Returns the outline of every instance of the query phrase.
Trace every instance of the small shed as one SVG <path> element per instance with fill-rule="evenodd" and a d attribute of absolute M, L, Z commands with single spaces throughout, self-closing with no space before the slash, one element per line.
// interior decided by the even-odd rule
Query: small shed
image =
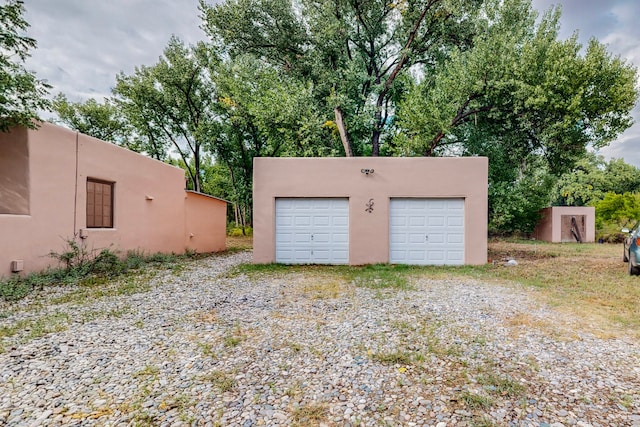
<path fill-rule="evenodd" d="M 487 188 L 488 159 L 483 157 L 449 158 L 398 158 L 361 157 L 353 158 L 254 158 L 254 263 L 317 264 L 345 264 L 358 265 L 380 263 L 454 265 L 487 263 Z"/>
<path fill-rule="evenodd" d="M 572 242 L 587 243 L 595 241 L 595 207 L 577 207 L 557 206 L 545 208 L 541 212 L 541 218 L 534 231 L 534 237 L 538 240 L 556 243 L 565 242 Z"/>

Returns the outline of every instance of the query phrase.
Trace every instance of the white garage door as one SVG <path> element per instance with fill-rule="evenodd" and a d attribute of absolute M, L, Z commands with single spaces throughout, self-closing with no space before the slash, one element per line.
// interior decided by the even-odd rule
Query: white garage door
<path fill-rule="evenodd" d="M 348 199 L 312 198 L 278 198 L 276 202 L 276 262 L 291 264 L 348 264 L 349 244 L 349 212 Z"/>
<path fill-rule="evenodd" d="M 464 264 L 464 199 L 390 199 L 390 262 L 399 264 L 436 265 L 455 265 Z"/>

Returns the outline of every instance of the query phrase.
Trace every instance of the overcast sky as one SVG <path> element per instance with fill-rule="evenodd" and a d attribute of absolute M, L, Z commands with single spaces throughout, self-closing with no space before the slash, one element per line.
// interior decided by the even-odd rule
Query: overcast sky
<path fill-rule="evenodd" d="M 72 101 L 82 101 L 92 97 L 99 100 L 109 95 L 119 72 L 131 74 L 138 65 L 154 65 L 173 33 L 188 43 L 193 43 L 205 37 L 199 26 L 198 0 L 107 0 L 98 1 L 76 0 L 25 0 L 26 18 L 30 24 L 29 35 L 37 40 L 38 46 L 26 66 L 41 79 L 47 80 L 53 87 L 52 94 L 63 92 Z M 577 31 L 583 44 L 593 37 L 608 45 L 609 51 L 640 67 L 640 26 L 636 23 L 640 15 L 640 0 L 532 0 L 533 6 L 541 12 L 556 4 L 562 4 L 561 38 L 567 38 Z M 608 158 L 615 157 L 640 167 L 640 107 L 636 107 L 634 114 L 637 124 L 628 130 L 615 142 L 599 152 Z"/>

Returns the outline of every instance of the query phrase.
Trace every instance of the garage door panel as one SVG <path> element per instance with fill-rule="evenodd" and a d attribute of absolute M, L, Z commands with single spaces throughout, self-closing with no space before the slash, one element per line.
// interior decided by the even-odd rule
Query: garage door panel
<path fill-rule="evenodd" d="M 332 217 L 331 223 L 333 227 L 348 227 L 348 213 L 347 215 L 343 215 L 337 216 Z"/>
<path fill-rule="evenodd" d="M 391 235 L 390 240 L 391 243 L 400 244 L 407 243 L 407 235 L 405 234 L 393 234 L 395 235 Z"/>
<path fill-rule="evenodd" d="M 391 224 L 392 226 L 405 227 L 407 223 L 407 218 L 403 216 L 396 216 L 391 218 Z"/>
<path fill-rule="evenodd" d="M 448 216 L 447 221 L 447 226 L 450 227 L 462 227 L 463 225 L 463 217 L 461 216 Z"/>
<path fill-rule="evenodd" d="M 448 209 L 457 210 L 463 210 L 464 208 L 464 200 L 462 199 L 450 199 L 452 200 L 447 200 L 447 204 L 446 205 Z"/>
<path fill-rule="evenodd" d="M 447 251 L 447 259 L 451 264 L 456 265 L 460 265 L 464 263 L 464 252 L 462 251 Z"/>
<path fill-rule="evenodd" d="M 349 237 L 347 233 L 333 233 L 332 237 L 332 241 L 335 243 L 341 243 L 349 245 L 348 244 L 348 239 Z"/>
<path fill-rule="evenodd" d="M 390 199 L 390 262 L 395 263 L 418 264 L 464 264 L 464 199 Z"/>
<path fill-rule="evenodd" d="M 312 217 L 313 225 L 315 226 L 328 227 L 331 223 L 331 218 L 327 215 L 323 215 L 321 216 L 314 216 Z"/>
<path fill-rule="evenodd" d="M 276 218 L 276 225 L 279 226 L 292 226 L 293 224 L 293 220 L 294 220 L 293 216 L 282 214 L 282 215 Z"/>
<path fill-rule="evenodd" d="M 427 241 L 428 246 L 434 245 L 441 244 L 445 243 L 445 234 L 443 233 L 435 233 L 431 232 L 428 236 L 428 243 Z"/>
<path fill-rule="evenodd" d="M 311 225 L 311 219 L 306 212 L 304 215 L 300 216 L 295 216 L 294 218 L 293 225 L 296 227 L 307 227 Z"/>
<path fill-rule="evenodd" d="M 447 241 L 448 243 L 457 244 L 461 244 L 464 242 L 463 235 L 462 233 L 450 233 L 448 234 L 447 235 Z"/>
<path fill-rule="evenodd" d="M 309 233 L 295 233 L 294 236 L 294 242 L 297 243 L 310 243 L 312 239 L 311 238 L 311 234 Z"/>
<path fill-rule="evenodd" d="M 445 225 L 445 217 L 438 213 L 438 214 L 434 215 L 430 215 L 427 219 L 428 223 L 428 226 L 433 227 L 441 227 Z"/>
<path fill-rule="evenodd" d="M 421 233 L 412 233 L 408 234 L 408 243 L 416 243 L 421 245 L 425 243 L 426 237 L 425 239 L 425 234 Z"/>
<path fill-rule="evenodd" d="M 424 203 L 426 206 L 428 203 L 428 209 L 434 211 L 436 211 L 444 209 L 447 207 L 447 201 L 443 200 L 435 199 L 429 199 L 429 201 Z"/>
<path fill-rule="evenodd" d="M 313 235 L 313 240 L 315 244 L 319 244 L 323 243 L 326 244 L 330 242 L 331 238 L 331 234 L 327 232 L 321 233 L 323 232 L 314 232 Z"/>
<path fill-rule="evenodd" d="M 349 234 L 349 220 L 348 199 L 326 199 L 298 198 L 296 199 L 276 199 L 276 262 L 286 263 L 329 264 L 348 264 Z"/>
<path fill-rule="evenodd" d="M 422 227 L 426 225 L 426 218 L 423 216 L 415 216 L 413 215 L 409 217 L 408 226 L 411 227 Z"/>

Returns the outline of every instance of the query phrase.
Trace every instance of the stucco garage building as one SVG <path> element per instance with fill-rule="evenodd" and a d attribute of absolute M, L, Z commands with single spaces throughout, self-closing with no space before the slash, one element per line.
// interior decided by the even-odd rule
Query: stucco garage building
<path fill-rule="evenodd" d="M 254 263 L 327 264 L 349 264 L 356 265 L 382 263 L 453 265 L 464 264 L 485 264 L 487 259 L 487 201 L 488 159 L 483 157 L 449 158 L 255 158 L 254 165 Z"/>

